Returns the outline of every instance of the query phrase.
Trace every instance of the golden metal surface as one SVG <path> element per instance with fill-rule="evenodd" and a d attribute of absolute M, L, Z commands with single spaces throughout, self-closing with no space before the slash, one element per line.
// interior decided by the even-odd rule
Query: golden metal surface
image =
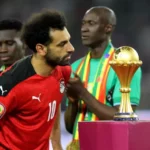
<path fill-rule="evenodd" d="M 119 79 L 121 86 L 120 90 L 122 98 L 121 99 L 121 103 L 119 108 L 119 112 L 114 116 L 114 120 L 115 118 L 117 121 L 117 117 L 119 119 L 126 120 L 126 118 L 133 118 L 134 121 L 134 118 L 137 118 L 137 115 L 133 112 L 130 101 L 130 91 L 132 90 L 130 87 L 131 80 L 134 74 L 138 68 L 142 65 L 142 61 L 139 60 L 139 58 L 138 54 L 132 47 L 126 46 L 121 46 L 123 47 L 119 47 L 115 52 L 113 56 L 113 58 L 109 63 L 116 73 Z"/>

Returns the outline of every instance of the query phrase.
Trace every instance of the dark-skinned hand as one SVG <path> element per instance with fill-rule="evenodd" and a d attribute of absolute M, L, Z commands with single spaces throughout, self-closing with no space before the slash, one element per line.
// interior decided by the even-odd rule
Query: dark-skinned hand
<path fill-rule="evenodd" d="M 79 99 L 81 94 L 82 94 L 82 91 L 83 93 L 85 89 L 83 83 L 81 81 L 79 76 L 75 73 L 74 74 L 75 77 L 74 78 L 70 78 L 67 85 L 67 96 L 73 99 Z"/>

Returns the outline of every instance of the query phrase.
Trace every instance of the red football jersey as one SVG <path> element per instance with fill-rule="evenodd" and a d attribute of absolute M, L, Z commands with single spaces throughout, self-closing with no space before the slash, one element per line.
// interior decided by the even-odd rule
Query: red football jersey
<path fill-rule="evenodd" d="M 46 77 L 41 76 L 36 74 L 31 64 L 31 56 L 25 58 L 21 60 L 16 63 L 10 68 L 0 76 L 0 150 L 6 149 L 19 150 L 49 150 L 49 139 L 59 105 L 62 99 L 64 92 L 66 83 L 70 76 L 71 71 L 70 66 L 66 66 L 62 67 L 58 66 L 51 74 L 50 76 Z"/>

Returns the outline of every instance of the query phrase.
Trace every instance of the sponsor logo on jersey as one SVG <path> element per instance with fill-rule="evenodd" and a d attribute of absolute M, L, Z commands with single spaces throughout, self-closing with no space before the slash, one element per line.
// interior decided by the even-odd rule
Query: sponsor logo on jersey
<path fill-rule="evenodd" d="M 64 93 L 65 89 L 65 84 L 64 80 L 61 80 L 60 83 L 60 93 Z"/>
<path fill-rule="evenodd" d="M 32 96 L 32 100 L 37 100 L 37 101 L 41 102 L 40 95 L 41 97 L 41 93 L 40 92 L 39 96 Z"/>
<path fill-rule="evenodd" d="M 5 92 L 6 94 L 7 90 L 4 90 L 2 86 L 1 85 L 0 88 L 1 94 L 0 95 L 2 95 L 3 96 Z"/>

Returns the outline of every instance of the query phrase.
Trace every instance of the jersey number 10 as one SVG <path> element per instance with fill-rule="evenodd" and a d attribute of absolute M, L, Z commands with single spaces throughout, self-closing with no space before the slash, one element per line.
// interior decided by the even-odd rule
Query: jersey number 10
<path fill-rule="evenodd" d="M 54 101 L 49 103 L 49 113 L 47 121 L 48 122 L 53 119 L 56 111 L 56 100 L 54 100 Z"/>

